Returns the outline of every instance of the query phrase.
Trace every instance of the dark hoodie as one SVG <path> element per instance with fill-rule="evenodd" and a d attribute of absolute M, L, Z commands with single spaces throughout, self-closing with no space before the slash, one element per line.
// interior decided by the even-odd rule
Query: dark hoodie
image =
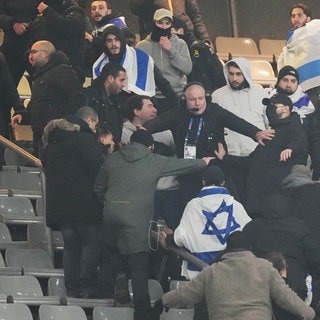
<path fill-rule="evenodd" d="M 48 63 L 40 67 L 35 70 L 35 79 L 32 88 L 32 96 L 28 108 L 18 113 L 22 114 L 23 118 L 23 124 L 29 124 L 30 122 L 33 131 L 35 148 L 37 150 L 44 127 L 50 120 L 63 117 L 70 112 L 65 107 L 72 92 L 81 88 L 81 84 L 76 73 L 70 65 L 67 56 L 61 52 L 57 51 L 51 55 Z"/>
<path fill-rule="evenodd" d="M 124 34 L 120 28 L 116 26 L 112 25 L 111 25 L 104 29 L 102 37 L 103 42 L 104 44 L 107 36 L 107 35 L 112 34 L 114 35 L 120 40 L 121 44 L 120 52 L 117 54 L 111 54 L 107 48 L 105 46 L 104 48 L 104 52 L 108 57 L 110 61 L 112 61 L 120 63 L 120 61 L 126 49 L 126 43 Z"/>
<path fill-rule="evenodd" d="M 285 257 L 287 264 L 287 283 L 303 300 L 306 296 L 307 290 L 305 280 L 308 271 L 314 279 L 318 279 L 320 274 L 320 247 L 311 235 L 310 231 L 303 221 L 292 216 L 288 197 L 281 193 L 273 193 L 268 196 L 261 207 L 261 215 L 248 223 L 245 227 L 243 231 L 251 245 L 253 253 L 259 256 L 263 256 L 269 252 L 281 252 Z"/>

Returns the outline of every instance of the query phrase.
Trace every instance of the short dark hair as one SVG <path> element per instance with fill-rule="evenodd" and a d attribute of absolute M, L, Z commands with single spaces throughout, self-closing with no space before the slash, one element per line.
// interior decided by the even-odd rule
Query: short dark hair
<path fill-rule="evenodd" d="M 177 30 L 181 28 L 184 30 L 184 34 L 186 34 L 188 31 L 187 25 L 186 24 L 181 18 L 174 16 L 173 19 L 172 27 Z"/>
<path fill-rule="evenodd" d="M 312 19 L 311 11 L 309 7 L 305 4 L 301 3 L 297 3 L 299 4 L 295 4 L 290 10 L 289 15 L 291 16 L 293 9 L 299 8 L 303 10 L 303 12 L 306 16 L 311 18 Z"/>
<path fill-rule="evenodd" d="M 104 1 L 107 5 L 109 10 L 111 5 L 111 4 L 110 0 L 91 0 L 90 3 L 97 1 Z"/>
<path fill-rule="evenodd" d="M 99 125 L 96 129 L 96 137 L 99 138 L 103 136 L 106 136 L 110 134 L 113 135 L 112 131 L 106 126 L 104 125 Z"/>
<path fill-rule="evenodd" d="M 235 62 L 233 61 L 228 62 L 226 63 L 227 67 L 234 67 L 238 69 L 240 69 L 239 65 Z"/>
<path fill-rule="evenodd" d="M 152 99 L 148 96 L 144 95 L 133 95 L 127 100 L 126 107 L 126 115 L 128 119 L 128 120 L 132 121 L 134 119 L 135 113 L 134 115 L 134 110 L 141 110 L 143 105 L 143 101 L 146 100 L 150 100 Z"/>
<path fill-rule="evenodd" d="M 100 76 L 99 77 L 103 80 L 104 80 L 109 76 L 117 77 L 121 71 L 126 72 L 125 68 L 122 67 L 119 63 L 113 62 L 108 62 L 103 68 Z"/>
<path fill-rule="evenodd" d="M 280 252 L 269 252 L 264 255 L 261 257 L 271 262 L 276 269 L 277 269 L 279 273 L 287 269 L 286 261 L 284 255 Z"/>

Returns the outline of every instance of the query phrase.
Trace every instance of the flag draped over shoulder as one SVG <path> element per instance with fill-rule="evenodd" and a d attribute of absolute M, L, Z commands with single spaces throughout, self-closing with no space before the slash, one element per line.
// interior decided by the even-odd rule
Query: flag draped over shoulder
<path fill-rule="evenodd" d="M 278 59 L 278 71 L 285 65 L 290 65 L 296 68 L 299 73 L 300 79 L 300 84 L 303 90 L 305 91 L 315 87 L 320 86 L 320 19 L 314 19 L 307 23 L 306 25 L 295 30 L 287 41 L 287 43 Z"/>
<path fill-rule="evenodd" d="M 124 90 L 129 92 L 133 92 L 140 95 L 146 95 L 152 97 L 155 95 L 154 63 L 153 59 L 147 54 L 141 50 L 134 48 L 130 47 L 126 44 L 126 49 L 124 54 L 122 58 L 119 63 L 125 68 L 127 77 L 126 86 Z M 109 63 L 109 59 L 104 52 L 96 61 L 93 66 L 93 80 L 100 75 L 102 70 L 105 64 Z"/>

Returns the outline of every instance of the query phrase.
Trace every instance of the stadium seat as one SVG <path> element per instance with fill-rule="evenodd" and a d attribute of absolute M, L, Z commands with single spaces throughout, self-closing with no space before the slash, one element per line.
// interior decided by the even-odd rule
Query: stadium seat
<path fill-rule="evenodd" d="M 108 307 L 98 306 L 93 309 L 93 320 L 132 320 L 133 318 L 134 313 L 134 309 L 133 308 L 125 307 Z"/>
<path fill-rule="evenodd" d="M 163 294 L 163 290 L 160 283 L 156 280 L 152 279 L 149 279 L 148 282 L 148 287 L 150 298 L 151 304 L 152 304 L 156 303 L 154 302 L 161 298 Z M 130 297 L 132 301 L 133 298 L 132 283 L 130 278 L 128 284 L 128 285 Z"/>
<path fill-rule="evenodd" d="M 1 317 L 0 318 L 4 320 L 33 320 L 32 314 L 29 308 L 26 304 L 20 303 L 1 303 L 0 306 L 0 313 Z"/>
<path fill-rule="evenodd" d="M 269 86 L 275 83 L 276 83 L 276 79 L 272 66 L 268 61 L 264 60 L 250 60 L 251 76 L 253 83 L 255 83 L 263 86 L 264 87 Z"/>
<path fill-rule="evenodd" d="M 46 305 L 44 304 L 39 307 L 39 320 L 64 320 L 68 319 L 81 320 L 87 320 L 86 314 L 85 313 L 83 309 L 79 306 L 62 306 Z"/>
<path fill-rule="evenodd" d="M 17 87 L 18 93 L 21 99 L 27 99 L 31 97 L 31 90 L 29 82 L 26 76 L 24 75 L 23 75 Z"/>
<path fill-rule="evenodd" d="M 261 40 L 260 38 L 259 45 L 260 53 L 263 55 L 274 55 L 276 59 L 277 59 L 282 51 L 284 46 L 285 46 L 285 40 L 270 39 L 262 38 Z"/>

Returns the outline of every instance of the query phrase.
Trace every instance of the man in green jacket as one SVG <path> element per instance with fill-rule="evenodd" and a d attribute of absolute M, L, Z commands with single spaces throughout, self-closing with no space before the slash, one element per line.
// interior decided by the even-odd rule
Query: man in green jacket
<path fill-rule="evenodd" d="M 104 220 L 107 233 L 107 240 L 108 244 L 119 249 L 120 253 L 125 256 L 132 283 L 134 308 L 135 306 L 134 320 L 155 320 L 150 303 L 150 298 L 148 292 L 149 237 L 150 222 L 153 218 L 154 195 L 159 177 L 185 174 L 204 169 L 213 157 L 208 157 L 201 159 L 179 159 L 161 156 L 153 153 L 153 137 L 146 131 L 140 129 L 133 133 L 130 139 L 131 143 L 118 152 L 113 153 L 102 166 L 96 180 L 95 190 L 100 199 L 104 199 L 105 203 L 104 212 Z"/>

